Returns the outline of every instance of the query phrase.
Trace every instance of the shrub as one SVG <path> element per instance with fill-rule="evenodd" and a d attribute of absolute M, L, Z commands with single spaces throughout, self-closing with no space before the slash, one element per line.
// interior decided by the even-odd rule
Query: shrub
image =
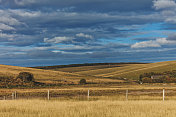
<path fill-rule="evenodd" d="M 139 77 L 139 81 L 142 82 L 143 76 L 144 75 L 140 75 Z"/>
<path fill-rule="evenodd" d="M 12 76 L 0 76 L 0 82 L 7 82 L 8 81 L 9 82 L 13 80 L 15 78 Z"/>
<path fill-rule="evenodd" d="M 172 83 L 176 83 L 176 78 L 171 78 L 172 82 Z"/>
<path fill-rule="evenodd" d="M 2 86 L 8 88 L 10 84 L 11 86 L 13 83 L 14 77 L 12 76 L 0 76 L 0 86 Z"/>
<path fill-rule="evenodd" d="M 24 82 L 30 82 L 34 81 L 34 78 L 32 73 L 28 72 L 20 72 L 18 76 L 17 75 L 17 79 L 20 79 Z"/>
<path fill-rule="evenodd" d="M 163 83 L 167 83 L 169 78 L 165 76 L 161 78 L 160 78 L 162 82 Z"/>
<path fill-rule="evenodd" d="M 81 79 L 79 82 L 79 84 L 86 84 L 86 82 L 87 84 L 86 79 Z"/>
<path fill-rule="evenodd" d="M 144 77 L 142 80 L 143 83 L 152 83 L 152 79 L 147 77 Z"/>

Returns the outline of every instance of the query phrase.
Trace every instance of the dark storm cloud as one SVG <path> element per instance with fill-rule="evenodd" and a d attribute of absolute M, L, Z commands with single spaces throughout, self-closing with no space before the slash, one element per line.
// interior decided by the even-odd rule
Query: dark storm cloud
<path fill-rule="evenodd" d="M 66 11 L 69 10 L 73 10 L 83 12 L 88 11 L 107 12 L 111 12 L 118 11 L 122 12 L 137 11 L 151 11 L 152 9 L 152 0 L 72 0 L 74 1 L 66 0 L 27 0 L 2 0 L 1 4 L 13 8 L 22 8 L 35 9 L 39 9 L 44 8 L 49 10 L 50 9 L 56 9 L 61 8 L 61 9 Z"/>
<path fill-rule="evenodd" d="M 161 20 L 155 18 L 157 14 L 149 14 L 145 15 L 134 13 L 127 13 L 123 14 L 119 13 L 114 14 L 102 13 L 83 13 L 69 12 L 55 11 L 51 12 L 37 11 L 33 11 L 21 9 L 16 10 L 14 9 L 9 9 L 7 10 L 2 10 L 2 13 L 8 15 L 8 17 L 4 15 L 5 18 L 11 17 L 15 20 L 13 21 L 9 21 L 10 23 L 16 21 L 16 25 L 13 30 L 19 35 L 25 39 L 21 40 L 20 36 L 16 37 L 14 45 L 24 46 L 31 45 L 37 45 L 38 42 L 42 43 L 41 40 L 45 38 L 61 37 L 66 36 L 73 36 L 78 33 L 89 33 L 90 35 L 94 35 L 96 41 L 99 38 L 110 39 L 108 38 L 125 37 L 131 35 L 130 32 L 135 31 L 131 29 L 123 30 L 118 29 L 118 26 L 116 29 L 114 26 L 136 24 L 143 24 L 151 22 Z M 76 38 L 75 41 L 77 45 L 78 44 L 83 42 L 86 40 L 80 38 Z M 13 45 L 13 40 L 9 45 Z M 70 44 L 72 43 L 66 42 L 64 43 L 66 44 Z M 34 36 L 38 34 L 37 38 Z"/>

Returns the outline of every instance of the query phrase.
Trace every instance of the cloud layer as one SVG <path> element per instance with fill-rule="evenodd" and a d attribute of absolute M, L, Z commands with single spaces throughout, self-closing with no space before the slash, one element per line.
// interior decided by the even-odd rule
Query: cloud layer
<path fill-rule="evenodd" d="M 90 62 L 152 62 L 166 60 L 173 60 L 175 56 L 174 54 L 176 42 L 175 26 L 176 26 L 176 0 L 98 0 L 75 0 L 77 1 L 63 0 L 0 0 L 0 47 L 1 51 L 0 56 L 0 64 L 6 64 L 24 66 L 52 65 L 59 64 L 85 63 Z M 149 53 L 152 54 L 150 58 L 146 57 Z"/>

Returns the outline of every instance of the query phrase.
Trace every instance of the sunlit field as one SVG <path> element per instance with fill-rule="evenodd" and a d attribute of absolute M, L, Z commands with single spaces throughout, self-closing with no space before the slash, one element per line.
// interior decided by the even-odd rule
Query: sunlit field
<path fill-rule="evenodd" d="M 155 84 L 143 84 L 141 85 L 135 82 L 129 81 L 132 79 L 138 79 L 138 76 L 142 73 L 154 71 L 154 72 L 171 71 L 176 69 L 175 61 L 171 62 L 165 62 L 146 64 L 124 64 L 121 66 L 93 66 L 79 67 L 74 69 L 72 68 L 66 68 L 53 70 L 49 70 L 30 68 L 24 68 L 20 67 L 8 66 L 1 65 L 0 68 L 2 68 L 0 74 L 16 76 L 20 72 L 25 71 L 33 73 L 35 77 L 36 81 L 48 83 L 62 83 L 63 80 L 63 84 L 58 86 L 30 88 L 28 87 L 21 88 L 21 89 L 17 87 L 12 89 L 10 88 L 4 88 L 0 89 L 0 117 L 68 117 L 175 117 L 176 111 L 175 112 L 176 104 L 176 83 L 162 84 L 159 83 Z M 77 84 L 81 78 L 85 78 L 88 82 L 88 84 L 82 85 Z M 165 89 L 165 101 L 163 101 L 163 89 Z M 14 92 L 16 92 L 18 97 L 14 100 Z M 70 85 L 66 82 L 74 82 L 74 85 Z M 130 80 L 124 80 L 117 77 L 122 77 Z"/>
<path fill-rule="evenodd" d="M 38 100 L 14 100 L 12 101 L 0 101 L 0 116 L 3 117 L 56 117 L 175 117 L 176 113 L 175 109 L 176 107 L 176 101 L 109 101 L 105 100 L 95 101 L 62 101 L 54 100 L 56 101 Z"/>
<path fill-rule="evenodd" d="M 165 61 L 167 62 L 163 62 L 144 64 L 127 64 L 107 65 L 99 65 L 91 66 L 73 67 L 59 68 L 57 69 L 53 67 L 53 69 L 48 69 L 50 70 L 43 69 L 29 68 L 13 66 L 4 65 L 0 65 L 1 70 L 0 72 L 0 76 L 16 76 L 21 72 L 30 72 L 35 75 L 34 76 L 36 81 L 53 84 L 57 83 L 66 84 L 72 83 L 73 84 L 78 84 L 79 80 L 83 78 L 84 78 L 90 83 L 113 83 L 126 82 L 123 80 L 117 78 L 126 78 L 129 80 L 138 80 L 140 75 L 144 73 L 153 72 L 160 72 L 176 70 L 176 61 Z"/>
<path fill-rule="evenodd" d="M 124 78 L 136 80 L 139 78 L 139 75 L 144 73 L 151 72 L 158 72 L 169 71 L 176 70 L 176 62 L 174 61 L 165 61 L 167 62 L 162 62 L 146 64 L 126 64 L 116 67 L 109 68 L 97 69 L 91 70 L 87 69 L 87 71 L 83 71 L 77 72 L 74 73 L 85 75 L 92 75 L 92 76 L 108 78 L 108 77 L 115 78 L 121 77 Z"/>

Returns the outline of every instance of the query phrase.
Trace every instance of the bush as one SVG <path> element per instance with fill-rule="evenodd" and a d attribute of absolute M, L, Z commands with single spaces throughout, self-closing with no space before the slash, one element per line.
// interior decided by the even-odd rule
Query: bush
<path fill-rule="evenodd" d="M 0 87 L 4 87 L 8 88 L 9 86 L 13 84 L 14 78 L 13 76 L 0 76 Z"/>
<path fill-rule="evenodd" d="M 10 82 L 15 78 L 13 76 L 0 76 L 0 82 Z"/>
<path fill-rule="evenodd" d="M 142 82 L 143 76 L 144 75 L 140 75 L 139 77 L 139 81 Z"/>
<path fill-rule="evenodd" d="M 152 83 L 152 79 L 147 77 L 144 77 L 142 80 L 143 83 Z"/>
<path fill-rule="evenodd" d="M 81 79 L 79 82 L 79 84 L 86 84 L 86 82 L 87 84 L 86 79 Z"/>
<path fill-rule="evenodd" d="M 28 72 L 20 72 L 18 76 L 17 75 L 17 79 L 20 79 L 24 82 L 30 82 L 34 81 L 34 78 L 32 73 Z"/>

